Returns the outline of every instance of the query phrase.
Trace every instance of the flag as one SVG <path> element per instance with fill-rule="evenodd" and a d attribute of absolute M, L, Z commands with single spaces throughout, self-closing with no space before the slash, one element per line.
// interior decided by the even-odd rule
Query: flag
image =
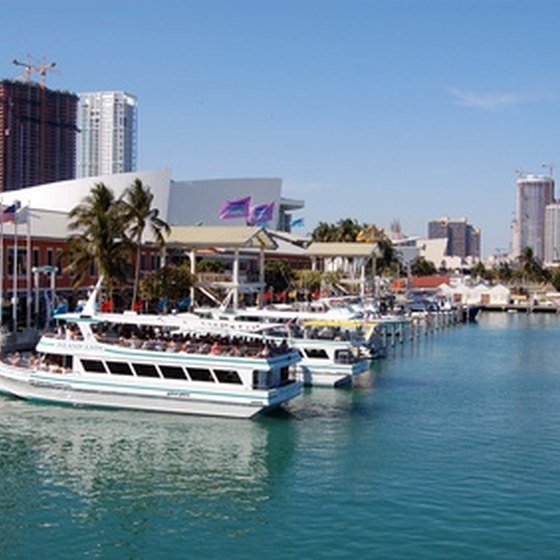
<path fill-rule="evenodd" d="M 304 225 L 304 219 L 302 216 L 301 218 L 293 219 L 292 217 L 291 223 L 291 227 L 303 227 Z"/>
<path fill-rule="evenodd" d="M 219 215 L 220 219 L 239 218 L 247 218 L 249 214 L 249 209 L 251 198 L 250 196 L 241 199 L 225 201 L 221 207 Z"/>
<path fill-rule="evenodd" d="M 250 225 L 263 225 L 272 220 L 274 207 L 275 202 L 272 202 L 263 204 L 251 206 L 247 222 Z"/>
<path fill-rule="evenodd" d="M 25 206 L 27 207 L 20 208 L 16 213 L 14 221 L 18 223 L 19 224 L 28 223 L 29 217 L 29 206 Z"/>
<path fill-rule="evenodd" d="M 1 212 L 1 218 L 0 218 L 3 223 L 10 222 L 14 222 L 18 213 L 20 206 L 20 202 L 13 202 L 15 203 L 2 209 Z"/>

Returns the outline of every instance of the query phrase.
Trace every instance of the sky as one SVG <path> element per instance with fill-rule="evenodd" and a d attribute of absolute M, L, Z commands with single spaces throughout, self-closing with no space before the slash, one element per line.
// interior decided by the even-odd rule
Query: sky
<path fill-rule="evenodd" d="M 1 10 L 0 78 L 15 79 L 21 72 L 12 59 L 57 62 L 47 79 L 47 87 L 75 92 L 118 90 L 136 94 L 139 103 L 138 168 L 142 170 L 169 168 L 175 180 L 251 177 L 282 177 L 283 196 L 303 200 L 306 208 L 295 215 L 306 220 L 301 233 L 308 233 L 320 222 L 333 223 L 348 218 L 388 229 L 398 219 L 404 234 L 425 237 L 430 219 L 465 217 L 482 231 L 483 255 L 510 250 L 517 172 L 560 174 L 560 1 L 522 0 L 28 0 L 6 3 Z"/>

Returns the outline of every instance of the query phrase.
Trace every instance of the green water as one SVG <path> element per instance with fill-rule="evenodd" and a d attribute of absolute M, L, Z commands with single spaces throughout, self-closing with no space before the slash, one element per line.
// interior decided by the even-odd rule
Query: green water
<path fill-rule="evenodd" d="M 560 557 L 560 317 L 499 314 L 483 316 L 478 325 L 457 327 L 395 348 L 386 360 L 375 362 L 358 386 L 348 390 L 309 390 L 282 413 L 255 421 L 213 419 L 43 406 L 0 397 L 0 558 L 255 558 L 262 554 L 268 558 L 486 559 L 555 559 Z"/>

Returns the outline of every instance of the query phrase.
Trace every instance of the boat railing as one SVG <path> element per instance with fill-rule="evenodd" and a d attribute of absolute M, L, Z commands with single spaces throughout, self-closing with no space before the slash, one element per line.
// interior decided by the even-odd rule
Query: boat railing
<path fill-rule="evenodd" d="M 99 333 L 96 337 L 98 342 L 111 345 L 115 345 L 126 348 L 172 353 L 181 353 L 237 357 L 248 357 L 269 358 L 289 353 L 295 351 L 284 341 L 279 342 L 239 337 L 226 338 L 222 337 L 205 337 L 201 340 L 189 338 L 172 338 L 168 339 L 156 338 L 141 338 L 133 336 L 129 338 L 108 336 Z"/>

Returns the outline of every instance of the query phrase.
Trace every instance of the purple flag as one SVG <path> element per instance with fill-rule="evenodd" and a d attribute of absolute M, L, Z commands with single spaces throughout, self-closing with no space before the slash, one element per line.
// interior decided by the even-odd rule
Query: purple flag
<path fill-rule="evenodd" d="M 248 219 L 248 225 L 262 225 L 271 220 L 272 220 L 274 207 L 274 202 L 251 206 Z"/>
<path fill-rule="evenodd" d="M 219 215 L 220 219 L 237 218 L 241 217 L 246 218 L 249 216 L 249 209 L 251 198 L 250 196 L 241 199 L 226 201 L 223 204 L 220 210 L 220 214 Z"/>

